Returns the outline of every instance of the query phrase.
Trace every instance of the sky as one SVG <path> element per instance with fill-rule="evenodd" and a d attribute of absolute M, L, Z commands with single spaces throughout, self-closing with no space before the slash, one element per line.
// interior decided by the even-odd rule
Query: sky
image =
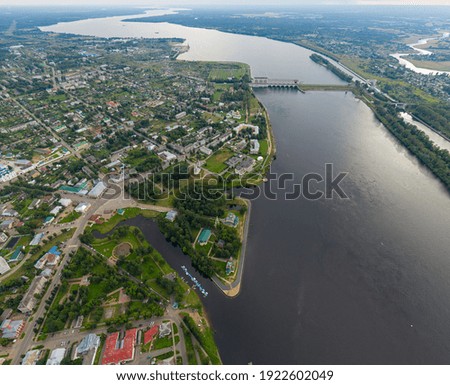
<path fill-rule="evenodd" d="M 150 7 L 159 6 L 219 5 L 224 3 L 223 0 L 127 0 L 0 0 L 0 5 L 70 5 L 89 5 L 112 6 L 146 6 Z M 412 6 L 416 5 L 420 6 L 427 5 L 446 5 L 450 6 L 450 0 L 277 0 L 246 0 L 244 5 L 309 5 L 313 4 L 316 5 L 320 4 L 347 5 L 361 4 L 366 5 L 407 5 Z M 227 0 L 226 5 L 237 4 L 242 4 L 242 0 Z"/>

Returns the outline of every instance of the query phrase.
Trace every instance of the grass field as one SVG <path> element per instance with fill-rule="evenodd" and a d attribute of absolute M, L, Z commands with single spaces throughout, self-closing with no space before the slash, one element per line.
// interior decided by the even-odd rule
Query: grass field
<path fill-rule="evenodd" d="M 82 214 L 74 211 L 73 212 L 69 214 L 58 222 L 59 223 L 61 224 L 68 223 L 72 222 L 79 218 L 81 215 Z"/>
<path fill-rule="evenodd" d="M 232 79 L 240 79 L 244 76 L 249 73 L 248 66 L 240 63 L 228 63 L 220 66 L 220 68 L 215 68 L 210 71 L 209 76 L 209 81 L 226 81 L 231 78 Z"/>
<path fill-rule="evenodd" d="M 227 149 L 221 149 L 206 160 L 205 166 L 208 170 L 215 173 L 219 173 L 223 171 L 227 168 L 227 166 L 224 162 L 233 156 L 233 152 L 231 150 Z"/>

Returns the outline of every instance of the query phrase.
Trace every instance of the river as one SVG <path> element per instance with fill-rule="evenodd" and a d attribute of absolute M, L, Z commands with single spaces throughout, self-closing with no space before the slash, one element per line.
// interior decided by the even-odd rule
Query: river
<path fill-rule="evenodd" d="M 417 66 L 405 58 L 411 54 L 407 53 L 396 53 L 390 55 L 398 60 L 399 64 L 417 73 L 427 75 L 440 75 L 445 74 L 450 75 L 450 71 L 443 71 L 433 70 Z M 417 43 L 407 45 L 411 48 L 415 50 L 417 55 L 426 56 L 430 56 L 434 54 L 434 53 L 428 50 L 422 49 L 418 47 L 422 46 L 427 44 L 429 40 L 432 40 L 432 38 L 419 39 Z M 443 39 L 449 39 L 449 33 L 444 33 L 442 36 Z"/>
<path fill-rule="evenodd" d="M 374 117 L 370 109 L 350 93 L 334 92 L 300 92 L 263 89 L 255 92 L 269 112 L 277 145 L 277 157 L 271 170 L 276 173 L 292 173 L 297 181 L 310 172 L 323 172 L 326 163 L 333 163 L 335 172 L 349 172 L 342 185 L 350 199 L 287 200 L 281 195 L 275 201 L 262 196 L 253 201 L 244 276 L 240 296 L 228 300 L 210 281 L 200 280 L 210 294 L 203 300 L 214 329 L 222 358 L 225 364 L 398 364 L 448 364 L 450 360 L 450 195 L 437 179 L 408 153 Z M 165 23 L 123 23 L 119 17 L 65 23 L 44 28 L 50 31 L 88 34 L 105 37 L 112 36 L 185 37 L 191 49 L 181 57 L 187 60 L 223 60 L 244 61 L 250 64 L 253 75 L 299 79 L 308 83 L 340 83 L 339 79 L 308 59 L 310 51 L 300 47 L 267 39 L 178 26 Z M 141 226 L 146 237 L 179 272 L 188 259 L 178 249 L 167 243 L 151 220 L 135 218 L 126 223 Z M 273 190 L 281 194 L 283 190 L 274 185 Z"/>

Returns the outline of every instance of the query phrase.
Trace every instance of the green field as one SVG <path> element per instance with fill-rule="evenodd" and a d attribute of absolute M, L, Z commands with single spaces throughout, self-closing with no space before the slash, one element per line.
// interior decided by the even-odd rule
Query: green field
<path fill-rule="evenodd" d="M 82 214 L 74 211 L 73 212 L 69 214 L 58 222 L 59 223 L 61 224 L 68 223 L 72 222 L 79 218 L 81 215 Z"/>
<path fill-rule="evenodd" d="M 215 173 L 219 173 L 223 171 L 228 167 L 224 162 L 230 158 L 234 155 L 232 151 L 228 149 L 225 148 L 218 151 L 209 158 L 207 160 L 204 166 L 210 171 Z"/>

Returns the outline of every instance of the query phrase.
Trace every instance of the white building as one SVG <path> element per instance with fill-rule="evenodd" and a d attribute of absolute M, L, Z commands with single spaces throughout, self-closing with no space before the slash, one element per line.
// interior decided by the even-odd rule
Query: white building
<path fill-rule="evenodd" d="M 52 351 L 50 356 L 46 363 L 46 365 L 60 365 L 62 360 L 64 359 L 66 350 L 65 348 L 58 348 Z"/>
<path fill-rule="evenodd" d="M 38 300 L 36 299 L 35 295 L 39 295 L 42 291 L 47 280 L 44 276 L 39 276 L 34 278 L 27 292 L 18 306 L 18 310 L 23 313 L 30 313 L 34 308 Z"/>
<path fill-rule="evenodd" d="M 7 240 L 8 239 L 8 235 L 2 232 L 0 232 L 0 243 L 5 243 Z"/>
<path fill-rule="evenodd" d="M 43 233 L 39 233 L 34 236 L 34 237 L 31 241 L 29 245 L 31 246 L 35 246 L 39 244 L 43 238 L 45 234 Z"/>
<path fill-rule="evenodd" d="M 41 352 L 41 350 L 40 350 L 34 349 L 36 350 L 31 350 L 26 353 L 25 356 L 22 361 L 22 365 L 36 365 L 36 363 L 39 359 Z"/>
<path fill-rule="evenodd" d="M 252 125 L 248 124 L 241 124 L 236 127 L 232 130 L 238 134 L 244 129 L 250 128 L 252 130 L 252 134 L 255 136 L 259 135 L 259 127 L 257 126 Z"/>
<path fill-rule="evenodd" d="M 3 257 L 0 257 L 0 275 L 5 273 L 10 270 L 10 267 L 6 261 Z"/>
<path fill-rule="evenodd" d="M 100 197 L 107 188 L 106 184 L 104 182 L 100 181 L 89 191 L 88 196 L 91 197 L 96 198 Z"/>
<path fill-rule="evenodd" d="M 89 209 L 90 205 L 91 204 L 84 202 L 82 202 L 78 204 L 74 210 L 79 213 L 84 213 Z"/>
<path fill-rule="evenodd" d="M 250 154 L 258 154 L 260 149 L 260 145 L 258 140 L 254 139 L 251 139 L 250 142 Z"/>
<path fill-rule="evenodd" d="M 53 208 L 50 212 L 50 214 L 54 216 L 59 215 L 57 214 L 61 211 L 62 207 L 63 206 L 57 206 Z"/>
<path fill-rule="evenodd" d="M 201 147 L 200 147 L 199 151 L 204 154 L 208 156 L 211 155 L 213 151 L 210 149 L 204 146 L 203 146 Z"/>
<path fill-rule="evenodd" d="M 158 154 L 158 155 L 161 159 L 165 161 L 170 162 L 177 159 L 176 155 L 173 154 L 168 151 L 164 151 Z"/>
<path fill-rule="evenodd" d="M 100 345 L 100 336 L 99 338 L 96 334 L 90 333 L 92 334 L 89 334 L 85 337 L 83 339 L 77 347 L 75 351 L 75 358 L 77 358 L 82 355 L 88 354 L 91 350 L 97 350 Z M 93 361 L 95 357 L 95 353 L 93 356 Z"/>
<path fill-rule="evenodd" d="M 62 206 L 66 208 L 67 207 L 71 205 L 72 204 L 72 200 L 67 198 L 61 198 L 59 201 L 59 202 Z"/>

